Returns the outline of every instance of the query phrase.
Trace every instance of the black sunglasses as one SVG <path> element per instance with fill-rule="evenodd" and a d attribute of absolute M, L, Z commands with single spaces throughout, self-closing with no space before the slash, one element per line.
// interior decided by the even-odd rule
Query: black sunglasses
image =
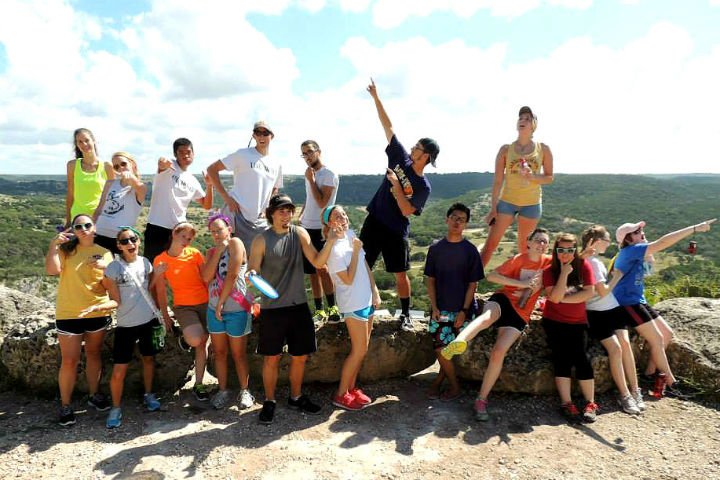
<path fill-rule="evenodd" d="M 130 243 L 137 244 L 139 240 L 137 236 L 130 236 L 132 237 L 122 238 L 124 239 L 119 239 L 118 242 L 121 245 L 127 245 Z"/>
<path fill-rule="evenodd" d="M 77 224 L 73 225 L 74 230 L 88 230 L 92 228 L 93 224 L 92 222 L 86 222 L 88 223 L 81 224 Z"/>
<path fill-rule="evenodd" d="M 268 130 L 261 130 L 257 129 L 259 130 L 253 130 L 253 132 L 255 135 L 262 136 L 270 136 L 271 134 L 272 133 Z"/>

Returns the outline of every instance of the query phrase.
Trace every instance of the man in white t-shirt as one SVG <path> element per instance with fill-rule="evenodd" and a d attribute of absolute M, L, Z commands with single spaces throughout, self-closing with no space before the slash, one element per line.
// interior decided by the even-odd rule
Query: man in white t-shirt
<path fill-rule="evenodd" d="M 313 140 L 306 140 L 301 145 L 301 154 L 307 165 L 305 176 L 306 200 L 300 218 L 300 224 L 308 231 L 313 245 L 318 251 L 322 250 L 324 243 L 322 236 L 321 212 L 326 206 L 335 204 L 339 182 L 339 177 L 324 165 L 321 158 L 321 151 L 317 142 Z M 309 275 L 315 307 L 314 322 L 321 322 L 326 320 L 332 323 L 340 323 L 340 313 L 335 303 L 334 286 L 326 268 L 317 270 L 308 260 L 304 258 L 304 272 Z M 322 299 L 324 291 L 329 309 L 324 311 Z"/>
<path fill-rule="evenodd" d="M 204 171 L 203 173 L 207 189 L 207 194 L 198 180 L 187 170 L 194 160 L 194 149 L 191 141 L 186 138 L 178 138 L 173 144 L 175 159 L 171 160 L 161 157 L 158 161 L 158 169 L 153 181 L 151 201 L 144 238 L 144 250 L 143 255 L 152 263 L 155 257 L 164 250 L 170 238 L 174 226 L 181 222 L 185 222 L 187 210 L 191 201 L 195 200 L 205 209 L 210 209 L 213 202 L 213 184 L 211 179 Z"/>
<path fill-rule="evenodd" d="M 233 235 L 241 239 L 248 253 L 255 236 L 267 228 L 267 222 L 263 214 L 271 196 L 277 193 L 282 186 L 282 170 L 280 162 L 269 155 L 270 142 L 274 137 L 274 133 L 268 124 L 263 121 L 259 121 L 254 124 L 252 136 L 256 143 L 254 148 L 243 148 L 208 166 L 208 174 L 225 203 L 224 212 L 233 222 Z M 229 193 L 221 183 L 219 173 L 224 170 L 233 171 L 233 185 Z"/>

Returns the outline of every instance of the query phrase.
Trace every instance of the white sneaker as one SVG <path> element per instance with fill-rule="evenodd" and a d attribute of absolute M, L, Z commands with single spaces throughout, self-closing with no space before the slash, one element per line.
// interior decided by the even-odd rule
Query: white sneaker
<path fill-rule="evenodd" d="M 238 397 L 241 410 L 242 409 L 246 409 L 251 408 L 254 404 L 255 400 L 253 396 L 248 389 L 242 389 Z"/>
<path fill-rule="evenodd" d="M 629 394 L 624 397 L 617 399 L 620 405 L 624 412 L 633 415 L 637 415 L 641 413 L 641 412 L 631 394 Z"/>
<path fill-rule="evenodd" d="M 216 409 L 221 409 L 225 407 L 230 398 L 230 392 L 227 390 L 220 390 L 212 397 L 211 401 L 211 405 Z"/>
<path fill-rule="evenodd" d="M 646 405 L 644 401 L 642 393 L 640 388 L 637 388 L 635 392 L 630 391 L 632 395 L 637 407 L 641 412 L 646 410 Z"/>

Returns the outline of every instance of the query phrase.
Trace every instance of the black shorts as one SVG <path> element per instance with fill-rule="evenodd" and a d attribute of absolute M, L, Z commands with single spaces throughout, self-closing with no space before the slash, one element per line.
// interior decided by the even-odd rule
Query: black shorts
<path fill-rule="evenodd" d="M 368 265 L 372 268 L 381 253 L 386 266 L 385 270 L 390 273 L 407 272 L 410 268 L 410 250 L 408 240 L 400 234 L 388 228 L 374 217 L 369 214 L 365 219 L 360 234 L 360 239 L 363 243 L 363 247 Z"/>
<path fill-rule="evenodd" d="M 292 356 L 302 356 L 317 352 L 317 347 L 314 323 L 308 305 L 304 304 L 270 309 L 261 309 L 259 320 L 259 334 L 257 350 L 258 354 L 268 356 L 281 355 L 284 345 L 288 345 L 288 353 Z"/>
<path fill-rule="evenodd" d="M 113 238 L 97 234 L 95 236 L 94 243 L 108 250 L 115 255 L 115 254 L 119 255 L 120 251 L 117 246 L 117 242 L 116 238 Z"/>
<path fill-rule="evenodd" d="M 632 320 L 629 315 L 623 307 L 619 306 L 609 310 L 601 311 L 587 310 L 587 313 L 590 337 L 599 340 L 604 340 L 613 336 L 616 330 L 627 329 L 628 322 Z"/>
<path fill-rule="evenodd" d="M 172 229 L 169 229 L 148 223 L 145 230 L 143 241 L 143 256 L 147 258 L 152 265 L 154 258 L 167 249 L 172 235 Z"/>
<path fill-rule="evenodd" d="M 158 326 L 159 322 L 156 318 L 150 321 L 141 325 L 130 327 L 117 327 L 115 331 L 113 351 L 113 360 L 114 364 L 128 364 L 132 359 L 136 343 L 139 343 L 139 348 L 141 356 L 153 356 L 160 352 L 153 347 L 153 327 Z"/>
<path fill-rule="evenodd" d="M 497 303 L 500 307 L 500 317 L 495 323 L 495 327 L 508 327 L 513 328 L 521 332 L 527 327 L 527 323 L 516 311 L 513 307 L 508 297 L 502 293 L 496 292 L 487 300 Z"/>
<path fill-rule="evenodd" d="M 306 229 L 310 237 L 312 244 L 318 252 L 324 247 L 325 243 L 322 237 L 322 229 Z M 316 269 L 307 259 L 303 253 L 303 268 L 305 274 L 316 274 Z"/>
<path fill-rule="evenodd" d="M 639 326 L 654 320 L 661 315 L 648 304 L 636 304 L 622 307 L 628 315 L 628 325 L 635 327 Z"/>
<path fill-rule="evenodd" d="M 58 334 L 73 335 L 82 335 L 86 333 L 93 333 L 107 329 L 111 323 L 111 317 L 107 316 L 101 317 L 84 318 L 70 319 L 60 319 L 55 321 Z"/>

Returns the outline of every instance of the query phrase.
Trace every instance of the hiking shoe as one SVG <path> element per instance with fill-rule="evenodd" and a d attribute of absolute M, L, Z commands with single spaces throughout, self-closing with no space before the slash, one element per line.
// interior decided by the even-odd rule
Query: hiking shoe
<path fill-rule="evenodd" d="M 641 413 L 641 412 L 636 403 L 632 395 L 628 394 L 623 397 L 618 399 L 618 402 L 624 412 L 633 415 L 637 415 Z"/>
<path fill-rule="evenodd" d="M 108 411 L 111 407 L 110 401 L 108 399 L 104 394 L 97 392 L 88 398 L 87 404 L 92 407 L 93 407 L 98 411 Z"/>
<path fill-rule="evenodd" d="M 648 393 L 653 397 L 658 399 L 662 398 L 665 392 L 665 389 L 667 377 L 665 373 L 658 373 L 655 377 L 654 384 L 652 388 Z"/>
<path fill-rule="evenodd" d="M 636 405 L 641 412 L 646 410 L 646 405 L 644 401 L 642 393 L 641 388 L 638 387 L 635 392 L 631 392 L 632 395 Z"/>
<path fill-rule="evenodd" d="M 240 409 L 247 409 L 252 407 L 255 403 L 255 399 L 248 389 L 242 389 L 238 397 L 239 403 L 240 405 Z"/>
<path fill-rule="evenodd" d="M 323 323 L 327 321 L 328 319 L 328 313 L 321 309 L 319 309 L 314 312 L 313 319 L 314 323 Z"/>
<path fill-rule="evenodd" d="M 143 402 L 148 411 L 152 412 L 157 411 L 161 408 L 161 403 L 157 398 L 154 393 L 146 393 L 143 397 Z"/>
<path fill-rule="evenodd" d="M 407 316 L 404 314 L 400 314 L 399 319 L 400 324 L 400 328 L 405 331 L 412 331 L 414 330 L 412 321 L 409 316 Z"/>
<path fill-rule="evenodd" d="M 356 387 L 349 390 L 349 393 L 354 396 L 356 402 L 364 406 L 368 405 L 372 403 L 372 399 L 367 395 L 359 388 Z"/>
<path fill-rule="evenodd" d="M 570 423 L 577 423 L 580 415 L 580 413 L 574 403 L 570 402 L 571 403 L 562 404 L 560 408 L 563 415 Z"/>
<path fill-rule="evenodd" d="M 456 355 L 461 354 L 465 352 L 467 348 L 467 342 L 460 340 L 453 340 L 441 350 L 441 354 L 445 359 L 450 360 Z"/>
<path fill-rule="evenodd" d="M 489 415 L 487 411 L 487 407 L 488 403 L 487 401 L 480 398 L 476 398 L 473 406 L 475 415 L 475 419 L 479 421 L 489 421 Z"/>
<path fill-rule="evenodd" d="M 210 403 L 216 409 L 223 409 L 226 405 L 230 398 L 230 392 L 227 390 L 220 390 L 213 396 Z"/>
<path fill-rule="evenodd" d="M 76 420 L 73 408 L 69 405 L 65 405 L 60 407 L 59 412 L 59 425 L 64 426 L 68 426 L 76 424 Z"/>
<path fill-rule="evenodd" d="M 206 386 L 202 384 L 196 384 L 193 388 L 193 392 L 195 396 L 198 401 L 207 401 L 210 397 L 209 393 Z"/>
<path fill-rule="evenodd" d="M 333 324 L 342 322 L 341 321 L 341 317 L 340 312 L 337 306 L 335 305 L 334 305 L 328 308 L 327 316 L 328 314 L 327 322 Z"/>
<path fill-rule="evenodd" d="M 348 390 L 344 395 L 340 396 L 334 396 L 332 403 L 336 406 L 348 410 L 353 411 L 362 410 L 366 406 L 359 402 L 355 396 L 353 396 Z"/>
<path fill-rule="evenodd" d="M 117 428 L 121 426 L 122 422 L 122 412 L 120 407 L 113 407 L 110 411 L 106 421 L 106 427 L 109 429 Z"/>
<path fill-rule="evenodd" d="M 259 415 L 259 422 L 262 424 L 269 424 L 273 423 L 276 405 L 275 401 L 266 400 L 263 404 L 262 410 Z"/>
<path fill-rule="evenodd" d="M 322 408 L 320 405 L 314 404 L 307 395 L 302 395 L 296 400 L 291 399 L 293 398 L 288 398 L 288 406 L 289 408 L 313 415 L 319 414 Z"/>
<path fill-rule="evenodd" d="M 671 385 L 667 385 L 664 391 L 664 395 L 670 397 L 676 398 L 682 400 L 686 400 L 692 397 L 693 393 L 689 393 L 690 388 L 689 385 L 681 380 L 677 380 L 676 382 Z"/>
<path fill-rule="evenodd" d="M 582 418 L 583 422 L 588 423 L 592 423 L 596 421 L 597 413 L 599 407 L 596 403 L 592 402 L 588 402 L 585 407 L 583 411 Z"/>

